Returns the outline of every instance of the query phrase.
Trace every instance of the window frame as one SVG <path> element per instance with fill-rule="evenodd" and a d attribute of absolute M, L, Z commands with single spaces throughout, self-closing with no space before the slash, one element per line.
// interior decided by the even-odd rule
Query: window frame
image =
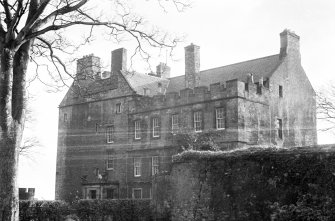
<path fill-rule="evenodd" d="M 281 85 L 280 84 L 278 90 L 279 88 L 279 98 L 282 98 L 283 96 L 283 86 Z"/>
<path fill-rule="evenodd" d="M 160 136 L 160 121 L 159 117 L 153 117 L 152 120 L 152 137 L 155 138 L 159 138 Z M 156 125 L 155 126 L 155 121 L 158 124 Z"/>
<path fill-rule="evenodd" d="M 141 121 L 139 120 L 135 120 L 134 125 L 134 139 L 136 140 L 140 140 L 141 138 Z M 138 125 L 138 129 L 137 127 Z"/>
<path fill-rule="evenodd" d="M 278 118 L 277 119 L 277 132 L 278 138 L 282 140 L 283 138 L 283 126 L 282 119 Z"/>
<path fill-rule="evenodd" d="M 143 199 L 143 192 L 142 188 L 132 188 L 132 198 L 135 199 Z M 135 195 L 135 191 L 140 191 L 140 198 L 136 198 Z"/>
<path fill-rule="evenodd" d="M 108 125 L 110 126 L 106 126 L 106 142 L 109 143 L 114 143 L 114 133 L 115 133 L 114 129 L 114 125 Z"/>
<path fill-rule="evenodd" d="M 63 122 L 65 122 L 65 124 L 68 120 L 67 113 L 64 113 L 63 118 Z"/>
<path fill-rule="evenodd" d="M 151 162 L 152 176 L 153 176 L 159 173 L 159 156 L 152 156 L 151 158 Z"/>
<path fill-rule="evenodd" d="M 141 158 L 139 157 L 134 157 L 133 161 L 134 167 L 134 177 L 141 177 Z"/>
<path fill-rule="evenodd" d="M 203 128 L 203 120 L 202 111 L 200 110 L 196 110 L 198 111 L 194 111 L 193 114 L 193 127 L 195 132 L 202 132 Z M 197 124 L 201 125 L 198 128 Z"/>
<path fill-rule="evenodd" d="M 116 103 L 116 107 L 115 105 L 116 109 L 116 112 L 117 114 L 122 112 L 121 103 Z"/>
<path fill-rule="evenodd" d="M 225 111 L 223 107 L 219 107 L 215 109 L 215 126 L 216 130 L 224 130 L 225 128 Z M 221 110 L 222 112 L 222 116 L 220 119 L 218 116 L 218 110 Z M 222 126 L 224 127 L 219 127 L 219 120 L 223 121 L 221 122 L 221 126 L 224 125 Z"/>
<path fill-rule="evenodd" d="M 97 197 L 98 193 L 97 195 L 97 190 L 95 189 L 90 189 L 89 192 L 89 199 L 98 199 Z M 92 197 L 92 193 L 94 192 L 95 194 L 95 198 Z"/>
<path fill-rule="evenodd" d="M 114 156 L 112 153 L 107 153 L 106 168 L 106 170 L 114 170 L 115 157 Z M 111 167 L 109 166 L 112 165 Z"/>
<path fill-rule="evenodd" d="M 176 132 L 179 128 L 179 114 L 172 114 L 171 117 L 171 131 L 172 133 L 176 133 Z M 174 121 L 175 119 L 176 121 L 176 122 Z"/>

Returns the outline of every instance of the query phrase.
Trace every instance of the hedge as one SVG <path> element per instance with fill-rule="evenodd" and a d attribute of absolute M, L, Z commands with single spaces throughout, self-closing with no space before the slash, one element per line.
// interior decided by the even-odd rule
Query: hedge
<path fill-rule="evenodd" d="M 118 221 L 148 221 L 153 220 L 154 215 L 154 210 L 151 205 L 149 200 L 80 200 L 71 204 L 61 201 L 20 201 L 20 220 L 25 221 L 33 220 L 34 221 L 58 221 L 63 220 L 67 217 L 70 217 L 75 220 L 88 221 L 92 220 L 97 221 L 105 221 L 109 220 Z"/>

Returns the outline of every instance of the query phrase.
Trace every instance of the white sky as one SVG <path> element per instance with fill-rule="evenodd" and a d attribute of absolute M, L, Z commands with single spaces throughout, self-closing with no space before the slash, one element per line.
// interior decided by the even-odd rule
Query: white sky
<path fill-rule="evenodd" d="M 150 23 L 162 27 L 171 33 L 175 33 L 179 35 L 185 35 L 185 40 L 175 51 L 174 60 L 168 59 L 168 65 L 172 67 L 172 76 L 184 74 L 184 47 L 192 42 L 200 46 L 201 66 L 202 70 L 242 61 L 279 53 L 279 33 L 286 28 L 293 30 L 301 37 L 300 45 L 301 49 L 302 64 L 313 86 L 317 90 L 325 86 L 335 79 L 335 75 L 333 65 L 335 61 L 335 0 L 194 0 L 193 7 L 182 13 L 171 10 L 166 14 L 155 4 L 156 0 L 133 0 L 133 9 L 145 17 Z M 31 89 L 35 96 L 31 104 L 36 120 L 29 132 L 35 134 L 41 143 L 41 147 L 35 150 L 39 153 L 32 155 L 33 160 L 22 158 L 20 162 L 19 173 L 19 187 L 36 187 L 36 196 L 40 199 L 54 199 L 58 119 L 58 106 L 67 89 L 59 93 L 48 93 L 46 88 L 35 83 Z M 75 56 L 79 57 L 91 53 L 101 57 L 105 64 L 110 65 L 110 52 L 115 49 L 121 47 L 129 48 L 132 43 L 124 42 L 119 45 L 106 41 L 101 37 L 97 37 L 95 42 L 82 48 Z M 334 134 L 319 133 L 319 143 L 331 143 L 335 141 Z M 137 71 L 149 72 L 144 63 L 136 59 L 134 66 Z M 158 62 L 166 60 L 165 53 L 161 57 L 153 60 L 153 71 Z"/>

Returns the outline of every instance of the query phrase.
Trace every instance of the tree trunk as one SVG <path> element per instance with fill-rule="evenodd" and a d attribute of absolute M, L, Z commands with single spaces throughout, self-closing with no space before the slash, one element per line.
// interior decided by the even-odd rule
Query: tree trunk
<path fill-rule="evenodd" d="M 29 57 L 29 50 L 32 42 L 27 42 L 16 51 L 7 48 L 1 49 L 0 86 L 0 221 L 19 221 L 19 205 L 17 179 L 19 148 L 24 127 L 25 109 L 25 78 Z"/>

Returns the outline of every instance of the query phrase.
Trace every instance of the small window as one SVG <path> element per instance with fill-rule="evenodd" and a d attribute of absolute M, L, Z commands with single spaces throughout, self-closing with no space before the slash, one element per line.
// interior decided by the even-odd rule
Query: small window
<path fill-rule="evenodd" d="M 217 108 L 216 111 L 216 129 L 221 130 L 219 129 L 224 129 L 225 127 L 224 111 L 224 108 Z"/>
<path fill-rule="evenodd" d="M 257 89 L 256 93 L 260 95 L 262 94 L 262 84 L 257 83 L 256 86 L 257 84 Z"/>
<path fill-rule="evenodd" d="M 178 114 L 174 114 L 173 116 L 172 114 L 171 121 L 171 126 L 172 124 L 171 128 L 173 133 L 176 133 L 179 128 L 179 116 Z"/>
<path fill-rule="evenodd" d="M 247 83 L 245 83 L 245 91 L 247 91 L 248 93 L 249 89 L 249 84 Z"/>
<path fill-rule="evenodd" d="M 140 177 L 141 175 L 141 158 L 134 158 L 134 176 L 136 177 Z"/>
<path fill-rule="evenodd" d="M 89 198 L 92 199 L 97 199 L 97 191 L 95 190 L 90 190 L 89 193 Z"/>
<path fill-rule="evenodd" d="M 99 176 L 100 174 L 99 168 L 95 168 L 94 170 L 94 174 L 95 176 Z"/>
<path fill-rule="evenodd" d="M 152 136 L 155 137 L 159 137 L 160 135 L 160 125 L 159 118 L 156 117 L 152 119 Z"/>
<path fill-rule="evenodd" d="M 134 199 L 142 199 L 142 188 L 133 188 L 133 194 L 132 192 L 133 198 Z"/>
<path fill-rule="evenodd" d="M 116 113 L 121 113 L 121 103 L 117 103 L 116 106 Z"/>
<path fill-rule="evenodd" d="M 154 175 L 158 174 L 159 170 L 159 158 L 158 156 L 154 156 L 153 158 L 152 156 L 152 175 Z"/>
<path fill-rule="evenodd" d="M 201 132 L 202 130 L 202 113 L 201 111 L 198 111 L 194 112 L 193 116 L 194 120 L 194 126 L 195 132 Z"/>
<path fill-rule="evenodd" d="M 63 121 L 66 122 L 67 122 L 68 118 L 67 120 L 67 113 L 64 113 L 64 116 Z"/>
<path fill-rule="evenodd" d="M 147 88 L 143 88 L 143 95 L 149 95 L 150 94 L 150 90 Z"/>
<path fill-rule="evenodd" d="M 134 128 L 135 132 L 135 139 L 141 139 L 141 124 L 140 120 L 136 120 L 138 121 L 135 121 L 135 130 Z"/>
<path fill-rule="evenodd" d="M 107 188 L 106 191 L 106 198 L 109 199 L 114 199 L 114 189 L 112 188 Z"/>
<path fill-rule="evenodd" d="M 113 154 L 109 152 L 108 153 L 106 165 L 106 169 L 109 170 L 113 170 L 114 168 L 114 161 L 115 159 Z"/>
<path fill-rule="evenodd" d="M 107 126 L 106 129 L 106 135 L 107 143 L 113 143 L 114 141 L 114 126 Z"/>
<path fill-rule="evenodd" d="M 279 85 L 279 97 L 282 98 L 283 96 L 283 86 Z"/>
<path fill-rule="evenodd" d="M 277 119 L 277 124 L 278 138 L 281 139 L 283 138 L 283 132 L 282 129 L 283 131 L 282 124 L 282 119 Z"/>

